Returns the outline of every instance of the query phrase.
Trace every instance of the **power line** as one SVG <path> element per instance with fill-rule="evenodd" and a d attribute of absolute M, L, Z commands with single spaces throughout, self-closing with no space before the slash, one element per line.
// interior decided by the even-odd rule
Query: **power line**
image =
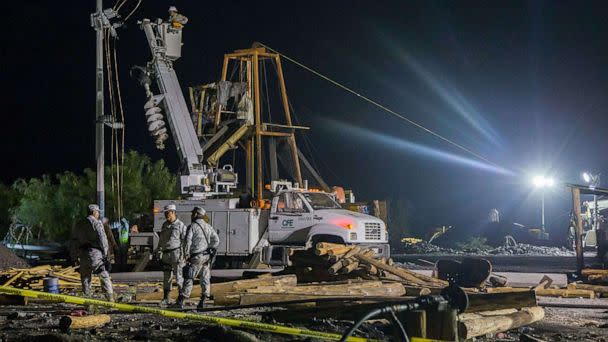
<path fill-rule="evenodd" d="M 448 143 L 469 154 L 494 166 L 501 167 L 501 166 L 489 160 L 481 155 L 458 143 L 437 133 L 426 127 L 383 105 L 365 96 L 342 84 L 332 79 L 286 55 L 262 43 L 257 42 L 258 45 L 278 54 L 285 59 L 305 70 L 310 72 L 332 84 L 354 95 L 394 116 L 420 129 L 425 132 L 430 134 L 443 141 Z"/>

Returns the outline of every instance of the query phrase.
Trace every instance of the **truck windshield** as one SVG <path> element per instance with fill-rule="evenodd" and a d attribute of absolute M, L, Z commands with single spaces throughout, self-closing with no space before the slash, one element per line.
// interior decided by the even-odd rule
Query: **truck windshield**
<path fill-rule="evenodd" d="M 304 197 L 312 207 L 312 208 L 316 210 L 321 209 L 341 209 L 340 205 L 333 200 L 328 194 L 322 193 L 302 193 Z"/>

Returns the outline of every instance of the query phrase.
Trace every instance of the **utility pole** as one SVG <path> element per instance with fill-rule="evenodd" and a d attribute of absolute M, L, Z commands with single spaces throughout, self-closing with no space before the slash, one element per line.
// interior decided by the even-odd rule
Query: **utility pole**
<path fill-rule="evenodd" d="M 96 32 L 96 121 L 95 119 L 96 142 L 95 146 L 97 166 L 96 180 L 97 198 L 97 203 L 100 209 L 100 217 L 104 217 L 105 209 L 104 158 L 104 85 L 103 60 L 103 48 L 104 36 L 103 9 L 102 0 L 96 0 L 96 11 L 93 15 L 92 24 Z"/>

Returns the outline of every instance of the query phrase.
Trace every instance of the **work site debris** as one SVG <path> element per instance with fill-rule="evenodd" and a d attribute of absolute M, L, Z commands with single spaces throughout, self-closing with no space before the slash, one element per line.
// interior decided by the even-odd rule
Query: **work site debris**
<path fill-rule="evenodd" d="M 17 256 L 13 251 L 2 245 L 0 245 L 0 272 L 10 268 L 25 268 L 29 267 L 28 263 L 24 260 Z"/>
<path fill-rule="evenodd" d="M 50 277 L 58 279 L 57 283 L 60 289 L 66 289 L 71 290 L 81 287 L 80 275 L 76 270 L 77 267 L 73 266 L 65 268 L 61 266 L 41 265 L 30 268 L 10 268 L 0 272 L 0 285 L 4 286 L 8 286 L 25 289 L 42 290 L 44 286 L 44 279 Z M 92 283 L 93 286 L 100 286 L 99 278 L 93 276 Z M 114 287 L 119 287 L 124 285 L 114 283 Z"/>
<path fill-rule="evenodd" d="M 291 266 L 287 267 L 284 272 L 296 274 L 300 282 L 333 281 L 350 279 L 385 280 L 399 281 L 406 285 L 411 285 L 423 287 L 444 287 L 448 285 L 447 281 L 419 274 L 393 264 L 392 259 L 378 258 L 374 257 L 374 251 L 359 246 L 320 242 L 312 249 L 294 249 L 290 251 Z"/>

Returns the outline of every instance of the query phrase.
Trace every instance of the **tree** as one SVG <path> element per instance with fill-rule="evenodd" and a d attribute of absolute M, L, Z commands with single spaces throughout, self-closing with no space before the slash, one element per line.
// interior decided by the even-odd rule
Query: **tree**
<path fill-rule="evenodd" d="M 10 209 L 16 206 L 19 202 L 19 192 L 13 187 L 8 186 L 0 183 L 0 238 L 2 238 L 6 233 L 11 223 L 11 216 Z"/>
<path fill-rule="evenodd" d="M 82 175 L 78 175 L 71 172 L 65 172 L 52 177 L 48 175 L 28 180 L 19 180 L 14 184 L 13 189 L 18 197 L 10 211 L 20 222 L 28 225 L 43 238 L 60 241 L 68 238 L 70 232 L 75 223 L 85 215 L 88 204 L 96 202 L 96 174 L 90 169 L 85 169 Z M 167 199 L 176 198 L 176 177 L 168 170 L 163 161 L 152 162 L 149 157 L 130 150 L 124 157 L 123 194 L 122 199 L 124 211 L 123 216 L 130 220 L 140 214 L 149 213 L 154 199 Z M 106 216 L 112 219 L 117 219 L 118 198 L 116 188 L 111 190 L 111 183 L 112 171 L 116 172 L 117 165 L 106 168 Z"/>

